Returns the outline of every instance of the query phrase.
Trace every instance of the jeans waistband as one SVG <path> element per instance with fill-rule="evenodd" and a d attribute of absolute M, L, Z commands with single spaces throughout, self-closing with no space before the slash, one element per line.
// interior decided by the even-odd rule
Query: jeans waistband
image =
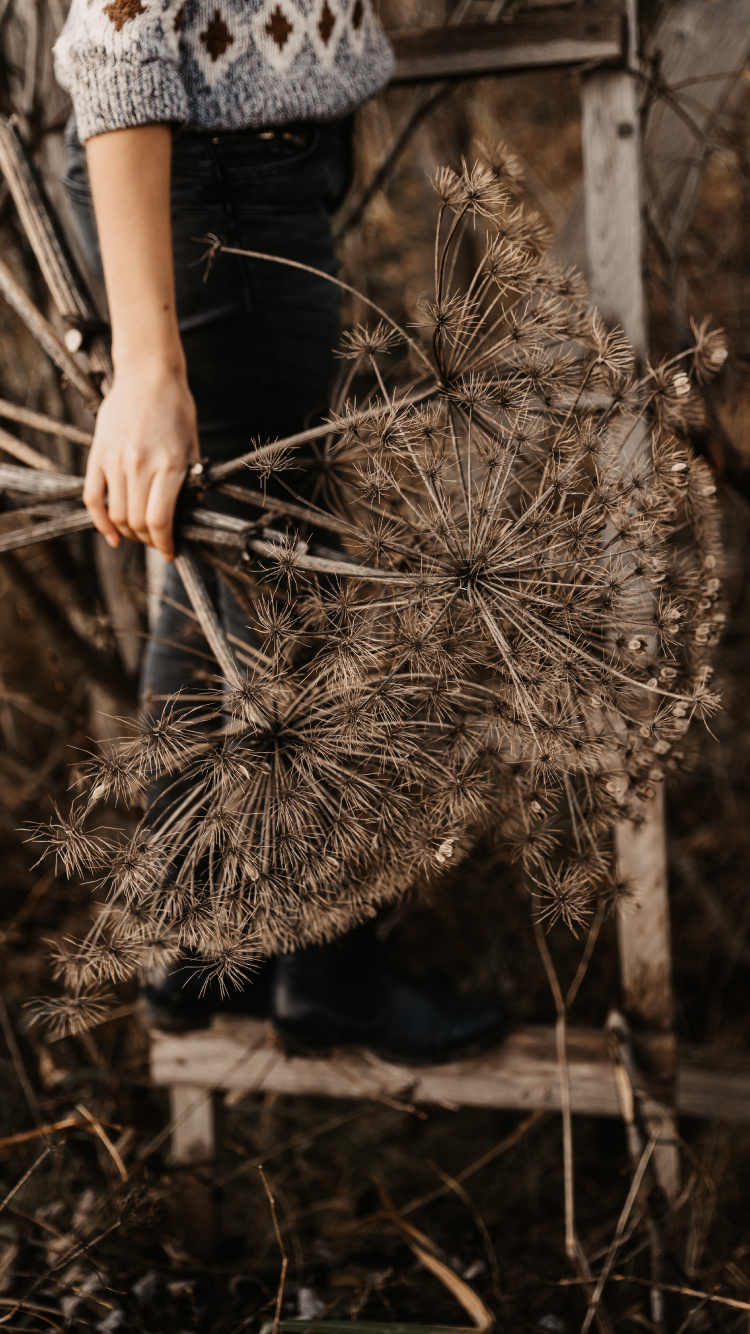
<path fill-rule="evenodd" d="M 204 130 L 177 129 L 174 134 L 181 139 L 192 139 L 220 143 L 226 142 L 271 141 L 285 142 L 297 147 L 304 147 L 323 126 L 319 122 L 296 122 L 267 127 L 251 127 L 233 130 L 210 129 Z M 343 128 L 348 122 L 326 122 L 325 127 L 329 129 Z"/>

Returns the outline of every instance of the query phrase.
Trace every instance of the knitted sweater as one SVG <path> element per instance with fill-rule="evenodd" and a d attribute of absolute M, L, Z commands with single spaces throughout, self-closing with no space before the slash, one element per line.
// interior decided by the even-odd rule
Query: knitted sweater
<path fill-rule="evenodd" d="M 292 121 L 336 119 L 350 113 L 386 84 L 393 70 L 393 55 L 369 0 L 72 0 L 69 16 L 54 50 L 57 80 L 71 94 L 81 140 L 109 130 L 153 122 L 171 122 L 200 130 L 231 130 L 272 126 Z"/>

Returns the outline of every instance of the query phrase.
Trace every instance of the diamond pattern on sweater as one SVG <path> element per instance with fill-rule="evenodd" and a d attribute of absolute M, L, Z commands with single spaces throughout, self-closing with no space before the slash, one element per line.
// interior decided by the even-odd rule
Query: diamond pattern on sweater
<path fill-rule="evenodd" d="M 308 33 L 316 54 L 324 66 L 331 66 L 335 60 L 344 25 L 344 20 L 339 0 L 317 0 L 312 9 L 308 18 Z"/>
<path fill-rule="evenodd" d="M 289 0 L 267 0 L 252 21 L 252 34 L 263 58 L 277 71 L 284 72 L 289 68 L 297 56 L 305 40 L 305 24 L 303 16 Z"/>
<path fill-rule="evenodd" d="M 103 11 L 113 24 L 118 32 L 129 22 L 146 12 L 145 6 L 141 4 L 141 0 L 111 0 L 111 2 L 105 5 Z"/>
<path fill-rule="evenodd" d="M 194 57 L 203 77 L 210 88 L 215 88 L 225 80 L 233 64 L 247 53 L 249 44 L 249 29 L 227 4 L 222 8 L 216 4 L 205 6 L 200 23 L 186 23 L 179 37 Z"/>
<path fill-rule="evenodd" d="M 229 30 L 218 7 L 204 29 L 198 36 L 203 43 L 210 58 L 215 63 L 236 40 Z"/>
<path fill-rule="evenodd" d="M 385 85 L 393 68 L 393 57 L 375 13 L 375 0 L 71 0 L 68 18 L 55 47 L 55 67 L 60 82 L 71 94 L 82 139 L 130 125 L 170 121 L 203 131 L 265 127 L 295 120 L 337 119 L 347 115 Z"/>
<path fill-rule="evenodd" d="M 187 0 L 167 0 L 166 5 L 162 8 L 161 21 L 165 42 L 173 59 L 179 59 L 180 41 L 187 19 Z"/>
<path fill-rule="evenodd" d="M 348 16 L 347 31 L 350 45 L 357 56 L 362 56 L 368 31 L 369 7 L 366 0 L 353 0 Z"/>
<path fill-rule="evenodd" d="M 281 6 L 277 4 L 264 26 L 265 31 L 281 52 L 294 30 L 294 25 L 282 10 Z"/>

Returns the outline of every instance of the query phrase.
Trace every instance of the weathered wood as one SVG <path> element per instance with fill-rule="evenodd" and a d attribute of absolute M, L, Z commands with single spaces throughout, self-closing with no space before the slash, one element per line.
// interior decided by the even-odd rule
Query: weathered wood
<path fill-rule="evenodd" d="M 0 427 L 0 451 L 18 460 L 36 470 L 57 474 L 62 471 L 53 461 L 10 433 Z"/>
<path fill-rule="evenodd" d="M 71 385 L 80 393 L 87 405 L 97 404 L 99 398 L 98 393 L 92 382 L 70 353 L 42 313 L 34 304 L 7 264 L 0 260 L 0 292 L 28 329 L 43 350 L 58 367 Z"/>
<path fill-rule="evenodd" d="M 629 883 L 630 895 L 619 912 L 618 934 L 623 1000 L 628 1012 L 642 1022 L 656 1028 L 669 1029 L 672 1021 L 671 945 L 667 880 L 667 851 L 665 834 L 663 789 L 659 788 L 649 805 L 647 817 L 642 825 L 619 824 L 615 832 L 618 874 Z"/>
<path fill-rule="evenodd" d="M 342 1050 L 329 1057 L 291 1057 L 275 1046 L 271 1030 L 255 1019 L 215 1018 L 210 1028 L 178 1035 L 152 1031 L 151 1078 L 157 1086 L 189 1088 L 194 1103 L 197 1087 L 297 1095 L 402 1100 L 453 1107 L 468 1106 L 521 1109 L 537 1106 L 560 1110 L 560 1086 L 554 1028 L 526 1027 L 511 1033 L 500 1046 L 482 1056 L 433 1067 L 395 1066 L 369 1054 Z M 750 1055 L 684 1049 L 678 1057 L 676 1084 L 678 1109 L 683 1115 L 750 1121 Z M 575 1113 L 610 1116 L 620 1115 L 616 1085 L 605 1037 L 598 1030 L 572 1029 L 567 1044 L 572 1104 Z M 647 1034 L 635 1041 L 639 1067 L 659 1066 L 667 1055 L 664 1037 Z M 646 1113 L 656 1115 L 661 1105 L 646 1093 L 642 1101 Z M 189 1105 L 186 1093 L 181 1106 Z"/>
<path fill-rule="evenodd" d="M 608 323 L 622 325 L 640 360 L 646 358 L 647 332 L 642 273 L 642 245 L 640 143 L 635 81 L 627 71 L 601 71 L 585 76 L 582 87 L 582 115 L 585 209 L 592 300 Z M 632 1018 L 648 1025 L 668 1030 L 672 1017 L 671 966 L 663 796 L 661 790 L 648 806 L 643 826 L 619 825 L 615 833 L 619 876 L 630 884 L 633 897 L 619 915 L 619 941 L 624 1006 Z M 629 450 L 635 453 L 647 447 L 646 433 L 631 435 Z"/>
<path fill-rule="evenodd" d="M 22 225 L 30 243 L 58 313 L 69 329 L 79 331 L 83 341 L 90 332 L 87 347 L 89 365 L 106 386 L 111 377 L 111 360 L 107 343 L 98 329 L 100 321 L 81 274 L 76 266 L 15 119 L 0 118 L 0 168 L 12 194 Z M 96 405 L 98 394 L 94 389 L 92 403 Z"/>
<path fill-rule="evenodd" d="M 582 79 L 582 137 L 584 172 L 584 202 L 591 297 L 607 323 L 623 327 L 641 364 L 645 361 L 648 340 L 643 275 L 643 250 L 640 127 L 635 76 L 636 0 L 628 5 L 629 31 L 628 69 L 596 71 Z M 631 901 L 620 910 L 617 924 L 623 1003 L 633 1021 L 671 1034 L 673 1001 L 664 799 L 661 787 L 646 807 L 642 825 L 620 824 L 614 829 L 618 876 L 631 886 Z M 654 1169 L 669 1198 L 679 1194 L 680 1166 L 672 1108 L 677 1100 L 673 1049 L 668 1048 L 659 1073 L 660 1096 L 651 1108 L 643 1106 L 644 1118 L 651 1131 L 658 1128 L 660 1142 L 654 1153 Z M 624 451 L 632 457 L 649 450 L 648 433 L 645 428 L 631 433 Z M 644 594 L 644 616 L 646 620 L 651 596 Z"/>
<path fill-rule="evenodd" d="M 219 1148 L 218 1121 L 221 1099 L 201 1082 L 195 1085 L 176 1084 L 170 1090 L 170 1102 L 172 1117 L 171 1156 L 174 1164 L 185 1168 L 196 1164 L 196 1170 L 185 1177 L 176 1198 L 175 1222 L 193 1255 L 208 1257 L 213 1251 L 219 1236 L 220 1218 L 215 1194 L 211 1180 L 211 1168 Z M 201 1173 L 200 1164 L 207 1168 Z"/>
<path fill-rule="evenodd" d="M 643 1136 L 644 1131 L 656 1139 L 658 1146 L 654 1154 L 653 1168 L 656 1179 L 668 1200 L 674 1204 L 680 1193 L 680 1167 L 674 1134 L 674 1117 L 672 1107 L 664 1106 L 652 1098 L 644 1099 L 643 1078 L 636 1061 L 630 1028 L 624 1016 L 613 1009 L 609 1015 L 604 1027 L 615 1076 L 621 1113 L 625 1126 L 632 1172 L 636 1172 L 645 1146 Z"/>
<path fill-rule="evenodd" d="M 210 1161 L 215 1155 L 215 1112 L 212 1090 L 200 1077 L 195 1084 L 176 1083 L 170 1087 L 170 1101 L 172 1122 L 171 1155 L 173 1161 L 182 1164 Z"/>
<path fill-rule="evenodd" d="M 47 469 L 31 468 L 3 462 L 0 465 L 0 487 L 21 494 L 65 498 L 79 494 L 83 486 L 83 480 L 59 473 L 58 469 Z"/>
<path fill-rule="evenodd" d="M 591 298 L 607 323 L 621 325 L 641 359 L 646 354 L 646 320 L 642 273 L 643 264 L 640 175 L 640 141 L 635 79 L 628 72 L 604 70 L 585 75 L 582 82 L 582 140 L 584 171 L 584 200 Z"/>
<path fill-rule="evenodd" d="M 91 433 L 68 423 L 59 421 L 45 413 L 36 411 L 0 398 L 0 418 L 19 422 L 47 434 L 65 439 L 87 447 L 91 444 L 92 438 Z"/>
<path fill-rule="evenodd" d="M 575 65 L 619 59 L 623 53 L 622 7 L 618 0 L 602 0 L 597 5 L 587 4 L 575 10 L 545 12 L 543 19 L 521 16 L 507 23 L 449 25 L 424 29 L 409 29 L 389 33 L 398 60 L 393 82 L 402 83 L 474 75 Z"/>
<path fill-rule="evenodd" d="M 241 683 L 242 678 L 215 609 L 207 592 L 199 569 L 193 557 L 184 552 L 179 552 L 175 558 L 175 565 L 202 630 L 219 665 L 228 684 L 234 687 Z"/>
<path fill-rule="evenodd" d="M 87 510 L 64 510 L 59 516 L 37 524 L 15 529 L 0 536 L 0 553 L 15 551 L 35 544 L 41 541 L 47 542 L 58 536 L 65 536 L 75 532 L 83 531 L 91 526 L 91 518 Z"/>

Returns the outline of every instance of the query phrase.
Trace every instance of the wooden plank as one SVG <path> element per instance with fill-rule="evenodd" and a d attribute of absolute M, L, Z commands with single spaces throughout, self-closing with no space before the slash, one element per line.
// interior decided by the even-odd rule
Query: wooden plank
<path fill-rule="evenodd" d="M 423 29 L 406 29 L 389 33 L 398 62 L 393 82 L 398 83 L 575 65 L 622 59 L 623 53 L 623 20 L 620 0 L 604 0 L 602 4 L 585 6 L 574 11 L 547 11 L 543 17 L 518 17 L 507 23 L 447 25 Z"/>
<path fill-rule="evenodd" d="M 272 1031 L 256 1020 L 217 1017 L 210 1028 L 181 1035 L 152 1032 L 151 1075 L 154 1084 L 172 1089 L 187 1088 L 195 1101 L 197 1087 L 315 1096 L 398 1100 L 454 1107 L 478 1106 L 524 1110 L 538 1105 L 559 1111 L 559 1081 L 554 1028 L 538 1027 L 519 1028 L 494 1050 L 476 1058 L 430 1067 L 396 1066 L 367 1053 L 341 1049 L 328 1058 L 288 1056 L 276 1044 Z M 682 1114 L 704 1117 L 726 1116 L 750 1122 L 750 1053 L 728 1055 L 691 1050 L 680 1054 L 676 1079 L 678 1109 Z M 572 1029 L 568 1044 L 572 1103 L 575 1113 L 619 1116 L 618 1096 L 605 1036 L 597 1030 Z M 636 1045 L 639 1063 L 660 1065 L 666 1038 L 645 1036 Z M 650 1111 L 648 1096 L 643 1106 Z"/>

